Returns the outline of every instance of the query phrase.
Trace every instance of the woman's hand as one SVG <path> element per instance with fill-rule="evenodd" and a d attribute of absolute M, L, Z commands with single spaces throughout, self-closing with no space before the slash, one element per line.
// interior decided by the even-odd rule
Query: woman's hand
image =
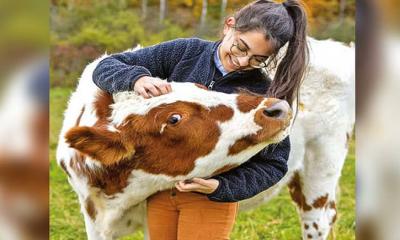
<path fill-rule="evenodd" d="M 145 98 L 148 98 L 161 95 L 166 94 L 172 91 L 172 89 L 170 85 L 167 81 L 161 80 L 162 79 L 147 76 L 143 76 L 136 81 L 134 85 L 134 89 L 133 90 L 138 93 Z"/>
<path fill-rule="evenodd" d="M 180 181 L 175 184 L 175 187 L 181 192 L 189 192 L 193 191 L 202 193 L 209 194 L 215 191 L 219 185 L 219 181 L 215 179 L 211 179 L 193 178 L 190 182 L 186 181 Z"/>

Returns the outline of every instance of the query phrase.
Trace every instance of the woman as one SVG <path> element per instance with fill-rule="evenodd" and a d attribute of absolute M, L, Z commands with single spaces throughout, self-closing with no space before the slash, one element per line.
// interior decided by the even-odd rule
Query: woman
<path fill-rule="evenodd" d="M 289 0 L 281 4 L 264 0 L 260 0 L 247 5 L 225 20 L 222 41 L 212 42 L 199 39 L 178 39 L 135 51 L 116 54 L 101 61 L 96 68 L 93 75 L 94 82 L 102 89 L 111 93 L 122 91 L 133 90 L 147 98 L 169 93 L 171 88 L 168 82 L 159 80 L 196 82 L 205 85 L 211 90 L 232 93 L 242 87 L 256 93 L 265 94 L 286 100 L 291 104 L 296 97 L 306 65 L 308 51 L 306 43 L 306 16 L 304 10 L 297 0 Z M 178 182 L 175 189 L 159 192 L 148 199 L 148 221 L 149 235 L 152 240 L 165 239 L 208 239 L 228 239 L 234 223 L 238 205 L 238 201 L 249 198 L 274 185 L 285 175 L 290 148 L 289 137 L 272 148 L 265 149 L 237 168 L 208 179 L 196 178 L 189 182 Z M 278 50 L 288 42 L 286 54 L 279 62 L 272 83 L 259 69 L 276 64 Z"/>

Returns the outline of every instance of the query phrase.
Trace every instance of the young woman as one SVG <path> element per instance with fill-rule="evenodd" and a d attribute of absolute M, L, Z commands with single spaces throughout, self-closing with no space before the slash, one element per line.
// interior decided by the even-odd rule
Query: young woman
<path fill-rule="evenodd" d="M 172 90 L 169 83 L 160 79 L 181 82 L 195 82 L 205 85 L 211 90 L 229 93 L 235 92 L 239 88 L 244 88 L 256 93 L 265 94 L 287 100 L 290 104 L 296 98 L 306 65 L 308 51 L 306 41 L 306 17 L 304 9 L 298 1 L 290 0 L 280 3 L 264 0 L 260 0 L 247 5 L 225 20 L 223 32 L 225 37 L 220 41 L 212 42 L 194 38 L 188 39 L 177 39 L 132 52 L 127 52 L 111 55 L 100 62 L 94 72 L 93 77 L 95 83 L 102 89 L 111 93 L 122 91 L 133 90 L 146 98 L 166 94 Z M 234 223 L 238 205 L 238 201 L 249 198 L 267 189 L 275 184 L 285 175 L 290 148 L 289 137 L 274 147 L 265 149 L 237 168 L 208 179 L 195 178 L 192 182 L 178 182 L 175 189 L 157 193 L 148 199 L 148 222 L 149 232 L 151 240 L 166 239 L 191 239 L 228 239 Z M 273 82 L 261 72 L 261 68 L 268 67 L 277 62 L 278 49 L 287 44 L 286 55 L 279 61 Z"/>

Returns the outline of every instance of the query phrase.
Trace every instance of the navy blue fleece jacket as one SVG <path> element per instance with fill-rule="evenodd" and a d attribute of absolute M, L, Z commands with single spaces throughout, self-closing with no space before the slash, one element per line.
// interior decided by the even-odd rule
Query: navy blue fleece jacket
<path fill-rule="evenodd" d="M 236 92 L 240 88 L 244 88 L 256 93 L 265 94 L 270 84 L 270 79 L 266 78 L 258 69 L 246 71 L 236 71 L 223 76 L 215 66 L 213 56 L 220 42 L 212 42 L 194 38 L 178 39 L 166 42 L 132 52 L 126 52 L 112 55 L 102 60 L 95 69 L 93 75 L 93 80 L 98 87 L 110 93 L 132 90 L 135 83 L 141 76 L 151 76 L 178 82 L 193 82 L 208 86 L 212 90 L 228 93 Z M 254 156 L 250 160 L 236 168 L 229 171 L 213 177 L 219 181 L 219 187 L 212 193 L 207 195 L 211 201 L 232 202 L 249 198 L 267 189 L 277 183 L 287 172 L 287 162 L 290 150 L 290 140 L 286 138 L 280 143 L 267 147 Z"/>

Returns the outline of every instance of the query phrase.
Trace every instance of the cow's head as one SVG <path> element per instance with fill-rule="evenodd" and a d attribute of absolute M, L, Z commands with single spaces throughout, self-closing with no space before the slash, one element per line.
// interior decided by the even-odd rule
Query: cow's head
<path fill-rule="evenodd" d="M 172 83 L 172 92 L 168 94 L 149 99 L 145 99 L 131 92 L 120 93 L 114 96 L 114 103 L 108 106 L 112 101 L 111 97 L 104 94 L 100 95 L 95 105 L 99 119 L 94 126 L 86 127 L 75 127 L 67 132 L 66 139 L 70 146 L 98 161 L 105 165 L 111 165 L 123 162 L 130 161 L 135 163 L 135 168 L 142 169 L 149 173 L 164 174 L 171 176 L 185 175 L 191 172 L 197 164 L 211 164 L 218 168 L 225 165 L 224 161 L 228 159 L 234 164 L 240 164 L 269 144 L 281 141 L 287 134 L 291 116 L 291 111 L 289 106 L 285 101 L 248 94 L 227 94 L 205 90 L 191 83 Z"/>

